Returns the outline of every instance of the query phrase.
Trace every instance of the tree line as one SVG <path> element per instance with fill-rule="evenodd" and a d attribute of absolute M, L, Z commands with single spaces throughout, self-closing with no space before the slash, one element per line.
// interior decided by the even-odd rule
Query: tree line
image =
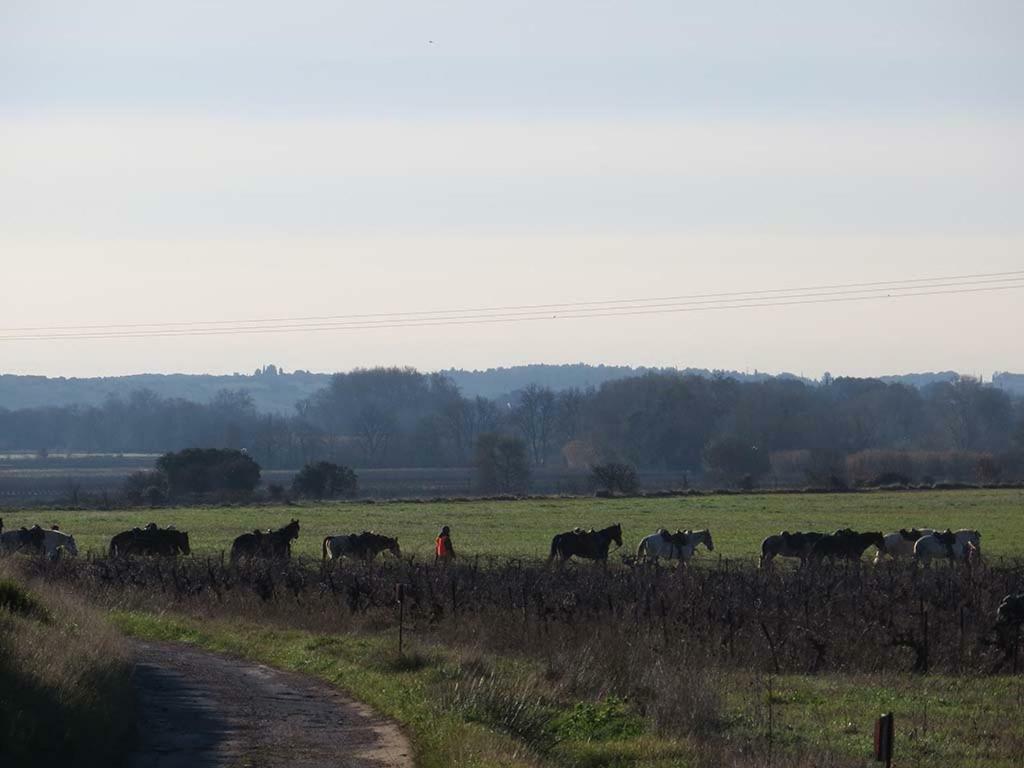
<path fill-rule="evenodd" d="M 485 464 L 490 475 L 521 486 L 532 467 L 582 469 L 615 462 L 644 470 L 676 470 L 724 484 L 759 482 L 772 475 L 832 482 L 869 474 L 916 482 L 931 474 L 936 482 L 950 475 L 944 467 L 961 464 L 981 480 L 1020 479 L 1024 472 L 1024 400 L 966 377 L 921 388 L 869 379 L 826 377 L 820 384 L 784 378 L 742 382 L 726 376 L 708 377 L 660 371 L 604 383 L 599 388 L 554 390 L 531 384 L 505 398 L 464 397 L 449 377 L 401 367 L 340 373 L 286 416 L 259 412 L 246 392 L 222 390 L 208 403 L 160 397 L 145 389 L 92 406 L 63 406 L 0 411 L 0 451 L 161 453 L 193 447 L 243 449 L 265 468 L 296 468 L 317 460 L 358 467 L 449 467 Z"/>

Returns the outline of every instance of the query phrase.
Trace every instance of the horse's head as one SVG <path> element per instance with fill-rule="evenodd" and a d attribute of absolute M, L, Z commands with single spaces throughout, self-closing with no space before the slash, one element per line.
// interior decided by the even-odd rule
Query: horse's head
<path fill-rule="evenodd" d="M 704 542 L 708 551 L 714 551 L 714 546 L 711 534 L 709 529 L 703 530 Z"/>
<path fill-rule="evenodd" d="M 300 531 L 300 527 L 298 519 L 292 519 L 286 529 L 288 533 L 288 539 L 297 539 Z"/>
<path fill-rule="evenodd" d="M 78 556 L 78 552 L 76 542 L 74 536 L 68 536 L 65 540 L 63 546 L 67 553 L 73 556 Z"/>
<path fill-rule="evenodd" d="M 399 544 L 397 538 L 389 538 L 387 544 L 387 548 L 389 552 L 397 558 L 401 558 L 401 554 Z"/>
<path fill-rule="evenodd" d="M 622 547 L 622 533 L 621 524 L 615 523 L 609 530 L 611 540 L 615 542 L 618 547 Z"/>
<path fill-rule="evenodd" d="M 175 546 L 180 550 L 183 555 L 191 555 L 188 533 L 184 531 L 179 532 L 175 531 Z"/>

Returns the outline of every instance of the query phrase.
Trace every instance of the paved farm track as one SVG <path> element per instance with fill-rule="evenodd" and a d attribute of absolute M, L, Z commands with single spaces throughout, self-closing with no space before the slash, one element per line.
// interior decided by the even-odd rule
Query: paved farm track
<path fill-rule="evenodd" d="M 411 768 L 413 764 L 411 745 L 395 724 L 378 716 L 366 706 L 352 700 L 330 686 L 316 680 L 184 646 L 137 642 L 134 680 L 138 694 L 140 742 L 127 764 L 133 768 L 212 768 L 246 766 L 253 768 L 337 768 Z"/>

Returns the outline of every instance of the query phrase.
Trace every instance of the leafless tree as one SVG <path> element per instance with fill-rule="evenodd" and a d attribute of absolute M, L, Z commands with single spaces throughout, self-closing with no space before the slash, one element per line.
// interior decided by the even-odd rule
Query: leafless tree
<path fill-rule="evenodd" d="M 354 422 L 353 426 L 356 439 L 367 465 L 372 466 L 378 463 L 386 453 L 389 444 L 397 426 L 393 416 L 375 405 L 367 405 L 361 409 Z"/>
<path fill-rule="evenodd" d="M 519 401 L 513 412 L 513 418 L 529 449 L 533 463 L 541 466 L 547 458 L 554 432 L 557 411 L 556 406 L 556 398 L 551 389 L 532 384 L 522 391 Z"/>

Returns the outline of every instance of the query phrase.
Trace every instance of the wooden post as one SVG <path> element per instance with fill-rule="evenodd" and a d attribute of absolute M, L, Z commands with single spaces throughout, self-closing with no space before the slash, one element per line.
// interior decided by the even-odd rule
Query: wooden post
<path fill-rule="evenodd" d="M 398 650 L 400 658 L 403 653 L 404 616 L 404 584 L 400 583 L 396 585 L 396 597 L 399 607 L 399 621 Z"/>
<path fill-rule="evenodd" d="M 874 757 L 877 762 L 884 762 L 887 768 L 891 768 L 894 743 L 894 721 L 892 712 L 880 716 L 876 722 L 874 734 Z"/>

